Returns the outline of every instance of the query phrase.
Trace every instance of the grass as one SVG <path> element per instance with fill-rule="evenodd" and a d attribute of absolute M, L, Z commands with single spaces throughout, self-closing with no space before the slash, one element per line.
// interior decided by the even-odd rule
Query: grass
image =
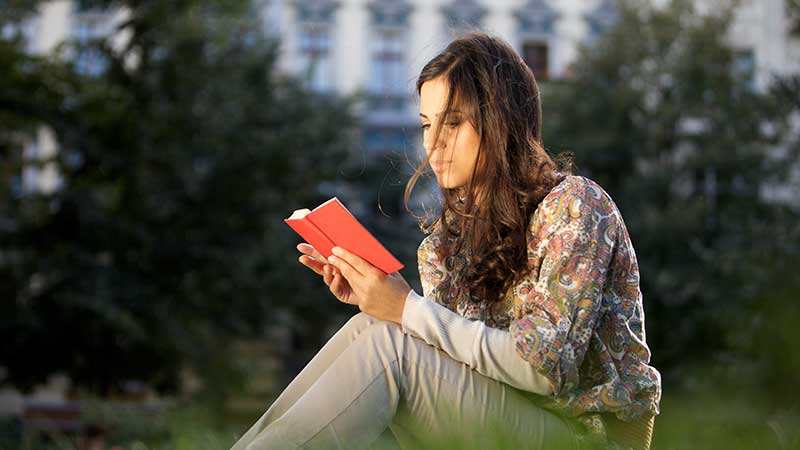
<path fill-rule="evenodd" d="M 800 449 L 800 411 L 795 407 L 777 406 L 769 403 L 764 398 L 743 393 L 739 395 L 717 396 L 691 396 L 684 393 L 665 397 L 662 401 L 662 414 L 655 420 L 653 450 L 712 449 L 738 450 L 753 449 L 764 450 L 771 449 Z"/>
<path fill-rule="evenodd" d="M 688 392 L 671 392 L 662 399 L 661 414 L 656 419 L 652 450 L 722 449 L 727 450 L 777 450 L 800 449 L 800 411 L 789 400 L 780 406 L 753 392 L 739 392 L 735 394 L 712 393 L 706 390 L 704 395 Z M 159 413 L 145 413 L 134 408 L 120 408 L 121 405 L 97 401 L 87 412 L 87 417 L 95 421 L 102 417 L 112 431 L 108 444 L 120 445 L 124 450 L 227 450 L 252 423 L 231 423 L 230 418 L 220 408 L 198 402 L 175 402 Z M 516 450 L 524 447 L 497 433 L 490 427 L 479 429 L 470 427 L 445 436 L 434 436 L 412 430 L 426 448 L 462 450 Z M 20 449 L 19 441 L 21 434 L 11 421 L 0 421 L 0 450 Z M 371 450 L 399 450 L 388 431 L 372 446 Z M 59 439 L 58 442 L 39 441 L 33 448 L 44 450 L 70 448 L 68 439 Z M 548 450 L 559 450 L 548 445 Z"/>

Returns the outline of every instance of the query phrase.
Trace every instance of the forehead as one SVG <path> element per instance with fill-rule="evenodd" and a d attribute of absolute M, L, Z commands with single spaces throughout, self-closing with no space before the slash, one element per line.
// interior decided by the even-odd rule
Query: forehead
<path fill-rule="evenodd" d="M 420 91 L 420 113 L 428 117 L 428 119 L 433 119 L 434 115 L 437 115 L 445 108 L 448 94 L 448 82 L 441 77 L 423 82 Z"/>

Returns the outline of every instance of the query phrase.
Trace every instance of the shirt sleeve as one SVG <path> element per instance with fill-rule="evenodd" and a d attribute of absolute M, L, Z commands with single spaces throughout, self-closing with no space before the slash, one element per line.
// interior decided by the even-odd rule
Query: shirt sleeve
<path fill-rule="evenodd" d="M 553 393 L 558 396 L 575 388 L 579 382 L 579 370 L 586 354 L 602 302 L 603 286 L 615 246 L 619 216 L 614 204 L 600 188 L 584 182 L 567 183 L 565 188 L 552 191 L 543 201 L 531 221 L 532 236 L 528 250 L 529 265 L 532 269 L 529 276 L 513 288 L 515 315 L 509 329 L 514 338 L 517 354 L 550 381 Z"/>
<path fill-rule="evenodd" d="M 439 304 L 425 298 L 411 290 L 407 296 L 402 318 L 402 329 L 406 333 L 419 338 L 445 352 L 452 358 L 467 365 L 482 375 L 510 385 L 518 389 L 544 395 L 552 395 L 550 384 L 546 378 L 537 373 L 531 365 L 517 356 L 513 339 L 509 332 L 487 326 L 480 320 L 469 320 Z"/>
<path fill-rule="evenodd" d="M 542 376 L 527 362 L 517 356 L 512 335 L 507 331 L 486 326 L 482 321 L 469 320 L 428 298 L 436 285 L 442 279 L 443 271 L 440 263 L 430 247 L 430 240 L 425 238 L 418 251 L 418 261 L 424 296 L 420 296 L 412 289 L 407 296 L 402 317 L 402 329 L 406 333 L 419 338 L 443 351 L 452 358 L 467 365 L 481 374 L 510 385 L 518 389 L 542 395 L 551 395 L 552 391 L 548 380 Z"/>

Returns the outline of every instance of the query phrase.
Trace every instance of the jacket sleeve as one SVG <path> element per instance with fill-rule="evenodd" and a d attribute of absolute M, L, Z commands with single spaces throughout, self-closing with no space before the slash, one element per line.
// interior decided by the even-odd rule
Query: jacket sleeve
<path fill-rule="evenodd" d="M 463 363 L 483 375 L 510 385 L 518 389 L 544 395 L 552 395 L 549 381 L 535 371 L 531 365 L 516 355 L 514 341 L 509 331 L 488 327 L 481 321 L 467 319 L 434 301 L 411 290 L 406 299 L 401 324 L 404 332 L 421 339 L 427 343 L 442 350 L 453 359 Z M 426 248 L 430 241 L 426 240 L 419 246 L 418 259 L 424 295 L 430 295 L 437 282 L 441 281 L 442 269 L 433 252 Z"/>
<path fill-rule="evenodd" d="M 575 388 L 579 382 L 579 369 L 585 357 L 602 303 L 603 288 L 618 233 L 619 214 L 614 204 L 602 189 L 585 181 L 576 181 L 565 184 L 565 188 L 552 191 L 542 202 L 531 220 L 531 236 L 528 249 L 529 265 L 532 269 L 528 277 L 514 286 L 514 320 L 509 327 L 519 356 L 548 379 L 556 397 Z"/>

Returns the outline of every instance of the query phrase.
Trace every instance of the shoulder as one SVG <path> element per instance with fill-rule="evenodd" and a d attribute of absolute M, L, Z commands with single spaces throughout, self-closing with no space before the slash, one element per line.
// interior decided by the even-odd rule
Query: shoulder
<path fill-rule="evenodd" d="M 596 182 L 584 176 L 574 175 L 567 175 L 562 182 L 557 185 L 545 196 L 540 205 L 541 208 L 548 209 L 553 209 L 563 205 L 566 201 L 578 206 L 578 202 L 587 204 L 596 207 L 601 207 L 608 208 L 614 205 L 609 194 Z"/>
<path fill-rule="evenodd" d="M 557 229 L 562 225 L 577 223 L 584 227 L 591 227 L 596 225 L 600 222 L 618 221 L 619 214 L 615 204 L 608 193 L 595 181 L 587 177 L 575 175 L 568 175 L 546 195 L 534 212 L 531 222 L 531 227 L 536 229 L 540 232 Z"/>
<path fill-rule="evenodd" d="M 564 180 L 553 188 L 544 198 L 537 209 L 554 217 L 566 216 L 571 217 L 579 216 L 581 212 L 607 214 L 613 212 L 616 208 L 609 194 L 596 182 L 584 176 L 568 175 Z"/>

